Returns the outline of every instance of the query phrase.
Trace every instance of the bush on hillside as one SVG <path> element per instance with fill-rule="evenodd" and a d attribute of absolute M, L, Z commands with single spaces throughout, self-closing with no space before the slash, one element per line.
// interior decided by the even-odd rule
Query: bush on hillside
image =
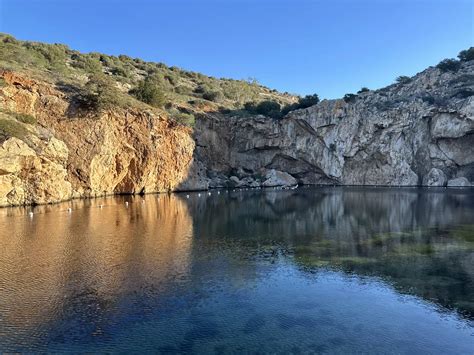
<path fill-rule="evenodd" d="M 410 77 L 406 76 L 400 76 L 396 78 L 396 82 L 400 84 L 406 84 L 411 82 L 413 80 Z"/>
<path fill-rule="evenodd" d="M 183 95 L 192 95 L 192 89 L 189 87 L 185 85 L 180 85 L 176 87 L 175 86 L 174 91 L 177 93 Z"/>
<path fill-rule="evenodd" d="M 179 80 L 179 75 L 174 73 L 168 73 L 170 74 L 166 74 L 164 77 L 171 85 L 176 86 L 178 84 Z"/>
<path fill-rule="evenodd" d="M 244 105 L 244 109 L 249 112 L 254 114 L 258 114 L 274 118 L 280 118 L 282 115 L 281 108 L 280 104 L 274 101 L 267 100 L 262 102 L 258 103 L 249 102 Z"/>
<path fill-rule="evenodd" d="M 210 101 L 219 102 L 220 100 L 221 102 L 224 97 L 224 95 L 219 91 L 207 91 L 202 94 L 203 99 Z"/>
<path fill-rule="evenodd" d="M 120 66 L 111 66 L 111 71 L 113 75 L 120 76 L 126 78 L 130 77 L 130 71 L 124 67 Z"/>
<path fill-rule="evenodd" d="M 215 89 L 216 88 L 212 87 L 208 84 L 204 84 L 206 83 L 198 85 L 194 91 L 195 93 L 200 94 L 204 94 L 206 92 L 214 91 Z"/>
<path fill-rule="evenodd" d="M 190 127 L 194 127 L 195 123 L 195 118 L 193 114 L 185 113 L 178 113 L 171 116 L 173 120 L 177 123 L 181 125 Z"/>
<path fill-rule="evenodd" d="M 460 61 L 453 59 L 444 59 L 439 63 L 435 66 L 443 72 L 452 71 L 456 71 L 460 68 L 461 64 Z"/>
<path fill-rule="evenodd" d="M 4 119 L 0 118 L 0 143 L 1 143 L 12 137 L 15 137 L 23 140 L 28 133 L 28 130 L 20 123 L 10 119 Z"/>
<path fill-rule="evenodd" d="M 370 90 L 370 89 L 366 87 L 362 87 L 357 93 L 357 94 L 366 93 L 364 92 L 369 92 Z"/>
<path fill-rule="evenodd" d="M 6 109 L 1 109 L 0 107 L 0 113 L 2 113 L 14 118 L 18 121 L 24 123 L 33 125 L 37 123 L 37 122 L 36 118 L 29 114 L 16 112 L 11 111 Z"/>
<path fill-rule="evenodd" d="M 352 103 L 356 101 L 357 95 L 355 94 L 349 93 L 344 95 L 343 100 L 347 103 Z"/>
<path fill-rule="evenodd" d="M 160 87 L 158 82 L 152 77 L 147 77 L 147 78 L 139 82 L 138 86 L 130 92 L 134 96 L 139 100 L 148 104 L 154 107 L 163 107 L 166 103 L 166 97 L 163 91 Z"/>
<path fill-rule="evenodd" d="M 312 94 L 314 95 L 307 95 L 299 99 L 298 104 L 298 109 L 305 108 L 318 104 L 320 100 L 318 95 L 316 94 Z"/>
<path fill-rule="evenodd" d="M 70 57 L 73 61 L 71 64 L 73 67 L 84 70 L 85 72 L 89 74 L 93 74 L 102 73 L 102 68 L 103 68 L 101 63 L 98 59 L 90 57 L 86 55 L 78 54 L 74 54 Z"/>
<path fill-rule="evenodd" d="M 469 49 L 461 51 L 458 55 L 458 58 L 462 61 L 469 61 L 474 60 L 474 47 L 470 47 Z"/>
<path fill-rule="evenodd" d="M 248 82 L 240 80 L 234 80 L 226 79 L 225 81 L 221 82 L 221 86 L 224 96 L 229 99 L 237 102 L 242 103 L 250 101 L 256 99 L 258 96 L 258 90 L 256 86 L 248 83 Z"/>
<path fill-rule="evenodd" d="M 314 95 L 307 95 L 303 97 L 300 97 L 298 102 L 296 103 L 286 105 L 282 110 L 282 114 L 285 115 L 290 112 L 298 109 L 302 109 L 310 107 L 319 103 L 320 100 L 318 95 L 316 94 L 312 94 Z"/>
<path fill-rule="evenodd" d="M 8 43 L 17 44 L 20 42 L 13 37 L 13 36 L 6 34 L 0 34 L 2 42 L 4 43 Z"/>
<path fill-rule="evenodd" d="M 33 125 L 37 123 L 37 122 L 36 118 L 31 115 L 23 113 L 13 113 L 11 114 L 15 117 L 17 121 L 24 123 Z"/>
<path fill-rule="evenodd" d="M 120 94 L 116 88 L 114 81 L 104 74 L 95 74 L 91 76 L 83 91 L 79 97 L 79 102 L 82 107 L 88 110 L 98 112 L 103 110 L 112 108 L 114 106 L 121 106 Z"/>

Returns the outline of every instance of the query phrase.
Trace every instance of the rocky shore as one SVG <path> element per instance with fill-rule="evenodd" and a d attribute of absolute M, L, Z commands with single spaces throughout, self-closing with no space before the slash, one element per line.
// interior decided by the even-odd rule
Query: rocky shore
<path fill-rule="evenodd" d="M 3 85 L 0 89 L 0 105 L 3 123 L 11 124 L 18 134 L 0 141 L 0 206 L 52 203 L 74 198 L 128 193 L 132 194 L 206 189 L 223 187 L 242 188 L 283 186 L 287 187 L 305 184 L 468 187 L 474 182 L 474 61 L 463 62 L 458 71 L 444 71 L 431 67 L 411 78 L 409 82 L 398 83 L 379 90 L 364 92 L 344 100 L 325 100 L 309 108 L 293 111 L 278 120 L 258 115 L 238 116 L 231 113 L 211 112 L 200 115 L 194 128 L 180 126 L 150 111 L 133 108 L 119 108 L 104 111 L 99 117 L 89 117 L 76 112 L 67 93 L 51 84 L 13 72 L 2 72 Z M 27 114 L 35 118 L 35 123 L 16 122 L 7 112 Z"/>

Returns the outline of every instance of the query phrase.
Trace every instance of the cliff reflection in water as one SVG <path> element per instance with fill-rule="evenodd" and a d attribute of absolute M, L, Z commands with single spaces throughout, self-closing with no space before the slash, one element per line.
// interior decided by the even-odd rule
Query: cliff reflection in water
<path fill-rule="evenodd" d="M 270 190 L 264 193 L 257 191 L 231 192 L 228 199 L 195 200 L 191 210 L 193 215 L 195 233 L 205 238 L 224 237 L 258 249 L 262 255 L 286 254 L 297 264 L 310 272 L 320 267 L 334 267 L 352 273 L 382 277 L 402 292 L 416 295 L 458 311 L 470 318 L 474 317 L 474 194 L 472 190 L 417 189 L 351 188 L 335 188 L 307 189 L 303 188 L 292 191 L 280 191 Z"/>
<path fill-rule="evenodd" d="M 151 285 L 157 288 L 169 279 L 184 278 L 189 273 L 190 255 L 192 244 L 192 222 L 185 203 L 176 196 L 161 195 L 148 197 L 145 204 L 143 199 L 130 197 L 89 200 L 79 200 L 57 205 L 36 207 L 34 216 L 31 220 L 27 215 L 30 208 L 9 208 L 0 210 L 0 248 L 2 252 L 0 259 L 0 324 L 15 329 L 18 343 L 29 337 L 32 332 L 48 332 L 48 323 L 62 317 L 75 316 L 80 312 L 84 318 L 74 321 L 85 324 L 93 321 L 96 332 L 100 332 L 102 316 L 115 310 L 124 298 Z M 130 201 L 129 206 L 125 205 L 125 200 Z M 66 210 L 72 207 L 72 214 Z"/>
<path fill-rule="evenodd" d="M 427 345 L 447 331 L 438 327 L 432 312 L 455 310 L 468 325 L 474 316 L 474 192 L 469 190 L 326 188 L 301 188 L 293 191 L 261 190 L 239 191 L 182 194 L 114 197 L 35 207 L 33 218 L 28 217 L 29 208 L 0 208 L 0 351 L 87 351 L 142 350 L 144 342 L 167 351 L 213 350 L 211 345 L 228 349 L 259 349 L 261 336 L 266 339 L 271 352 L 273 339 L 299 342 L 317 338 L 311 327 L 295 327 L 291 324 L 318 324 L 319 346 L 332 346 L 334 332 L 347 341 L 345 350 L 363 350 L 366 343 L 384 340 L 376 332 L 380 320 L 392 317 L 390 306 L 379 308 L 379 317 L 363 324 L 376 327 L 363 332 L 353 318 L 371 316 L 356 304 L 371 302 L 358 281 L 346 281 L 340 274 L 364 280 L 366 275 L 390 302 L 395 302 L 390 293 L 414 295 L 436 305 L 436 311 L 420 311 L 422 323 L 434 331 L 430 333 L 420 325 L 412 334 L 426 334 Z M 448 347 L 464 338 L 462 346 L 470 346 L 461 332 L 458 339 L 447 334 L 443 344 Z M 406 310 L 397 302 L 396 311 L 405 318 L 414 312 L 412 303 Z M 347 283 L 361 291 L 350 296 L 358 302 L 345 298 Z M 322 322 L 307 318 L 325 309 Z M 283 343 L 278 345 L 290 350 L 294 344 Z M 290 302 L 297 297 L 303 299 L 295 306 Z M 384 326 L 391 332 L 389 320 Z M 333 295 L 340 303 L 332 302 Z"/>

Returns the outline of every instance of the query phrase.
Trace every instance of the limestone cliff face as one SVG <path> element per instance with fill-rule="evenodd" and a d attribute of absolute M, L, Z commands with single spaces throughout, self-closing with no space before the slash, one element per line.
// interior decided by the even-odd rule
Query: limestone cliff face
<path fill-rule="evenodd" d="M 98 118 L 76 117 L 66 94 L 49 84 L 36 81 L 6 71 L 3 75 L 5 85 L 0 90 L 0 107 L 5 110 L 29 114 L 35 117 L 38 125 L 23 124 L 28 133 L 20 139 L 13 137 L 0 143 L 0 206 L 39 203 L 50 203 L 77 197 L 85 197 L 109 194 L 171 191 L 180 189 L 183 182 L 193 173 L 193 188 L 207 188 L 206 181 L 199 178 L 199 164 L 193 161 L 194 142 L 189 128 L 174 125 L 169 121 L 150 112 L 133 109 L 108 110 Z"/>
<path fill-rule="evenodd" d="M 209 113 L 199 119 L 194 130 L 179 126 L 151 111 L 134 108 L 109 110 L 96 117 L 78 114 L 67 92 L 47 83 L 9 72 L 2 73 L 4 84 L 0 89 L 0 108 L 5 112 L 19 112 L 35 116 L 37 124 L 16 123 L 22 126 L 22 135 L 5 139 L 0 136 L 0 206 L 56 202 L 72 198 L 124 193 L 141 193 L 201 189 L 223 186 L 249 187 L 268 186 L 292 186 L 297 183 L 310 184 L 470 186 L 474 179 L 474 61 L 463 63 L 457 72 L 443 72 L 435 68 L 430 68 L 412 78 L 409 83 L 395 84 L 383 89 L 362 93 L 349 102 L 342 100 L 327 100 L 306 109 L 294 111 L 279 121 L 260 116 L 234 117 L 228 114 Z"/>
<path fill-rule="evenodd" d="M 349 103 L 342 100 L 327 100 L 309 108 L 292 112 L 278 122 L 262 117 L 225 117 L 221 115 L 212 115 L 200 122 L 195 134 L 197 146 L 196 155 L 208 167 L 212 186 L 225 185 L 227 177 L 235 175 L 252 183 L 250 176 L 257 180 L 266 169 L 274 169 L 288 173 L 304 184 L 397 185 L 411 186 L 416 185 L 445 186 L 448 180 L 461 177 L 474 182 L 474 61 L 465 62 L 458 72 L 443 72 L 435 68 L 430 68 L 412 78 L 409 83 L 392 85 L 384 89 L 362 93 Z"/>

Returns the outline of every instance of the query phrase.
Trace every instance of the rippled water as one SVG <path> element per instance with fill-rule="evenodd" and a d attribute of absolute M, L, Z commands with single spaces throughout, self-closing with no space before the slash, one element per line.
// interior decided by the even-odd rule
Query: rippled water
<path fill-rule="evenodd" d="M 302 188 L 290 191 L 261 190 L 201 193 L 133 197 L 129 196 L 77 201 L 34 208 L 33 218 L 28 213 L 32 208 L 0 208 L 0 351 L 107 352 L 143 351 L 217 353 L 227 352 L 406 353 L 474 353 L 474 190 L 323 188 Z"/>

